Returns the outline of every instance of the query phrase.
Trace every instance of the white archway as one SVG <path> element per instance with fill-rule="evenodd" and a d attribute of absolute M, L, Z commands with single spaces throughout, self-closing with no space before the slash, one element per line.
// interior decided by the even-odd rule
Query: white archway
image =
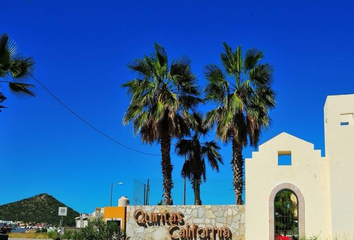
<path fill-rule="evenodd" d="M 298 210 L 299 218 L 298 216 L 299 221 L 298 225 L 299 229 L 299 237 L 300 239 L 305 237 L 305 203 L 304 198 L 302 194 L 298 188 L 294 185 L 290 183 L 283 183 L 277 186 L 271 191 L 269 199 L 269 240 L 274 240 L 275 238 L 275 230 L 274 221 L 275 223 L 274 214 L 274 201 L 276 196 L 279 191 L 284 190 L 288 190 L 286 189 L 293 191 L 297 197 L 298 201 Z"/>

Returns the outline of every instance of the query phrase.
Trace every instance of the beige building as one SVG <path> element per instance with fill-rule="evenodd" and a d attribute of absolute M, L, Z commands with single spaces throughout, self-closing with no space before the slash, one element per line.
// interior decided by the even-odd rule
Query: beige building
<path fill-rule="evenodd" d="M 252 240 L 267 239 L 274 240 L 277 234 L 275 224 L 278 214 L 275 209 L 275 200 L 281 190 L 288 189 L 297 196 L 297 206 L 295 218 L 296 228 L 300 237 L 308 237 L 319 236 L 319 239 L 354 239 L 354 105 L 354 95 L 327 96 L 324 111 L 325 145 L 325 157 L 321 157 L 321 150 L 315 150 L 313 144 L 286 133 L 282 133 L 260 146 L 258 152 L 254 152 L 251 159 L 246 159 L 246 180 L 246 240 Z M 281 163 L 283 156 L 287 159 L 285 163 Z"/>

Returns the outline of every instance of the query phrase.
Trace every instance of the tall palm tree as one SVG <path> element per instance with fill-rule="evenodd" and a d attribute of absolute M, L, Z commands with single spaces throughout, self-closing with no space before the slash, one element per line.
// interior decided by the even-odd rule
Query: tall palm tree
<path fill-rule="evenodd" d="M 24 83 L 19 81 L 26 77 L 34 63 L 33 59 L 30 57 L 25 58 L 20 54 L 17 53 L 17 47 L 15 43 L 9 39 L 8 34 L 4 34 L 0 36 L 0 83 L 7 83 L 11 91 L 17 94 L 24 94 L 32 96 L 36 95 L 28 88 L 34 87 L 33 85 Z M 7 99 L 2 92 L 0 92 L 0 103 Z M 2 108 L 6 108 L 0 105 L 0 113 Z"/>
<path fill-rule="evenodd" d="M 215 141 L 212 141 L 201 143 L 199 138 L 203 135 L 204 136 L 208 133 L 209 129 L 205 126 L 203 126 L 203 122 L 201 114 L 194 114 L 194 117 L 197 123 L 197 128 L 193 130 L 195 131 L 191 139 L 180 139 L 177 144 L 175 149 L 177 154 L 181 156 L 185 156 L 186 160 L 183 166 L 181 173 L 183 177 L 187 177 L 191 182 L 193 187 L 195 198 L 194 205 L 202 205 L 200 194 L 200 187 L 202 180 L 206 182 L 206 173 L 205 158 L 207 158 L 210 165 L 212 169 L 219 171 L 219 167 L 218 163 L 223 164 L 222 158 L 218 151 L 220 148 Z"/>
<path fill-rule="evenodd" d="M 201 100 L 198 98 L 199 92 L 196 83 L 196 79 L 191 70 L 190 65 L 191 61 L 187 57 L 183 57 L 177 60 L 173 60 L 169 66 L 167 55 L 163 47 L 155 43 L 155 52 L 149 56 L 136 60 L 127 66 L 139 77 L 133 80 L 123 84 L 131 98 L 130 104 L 124 116 L 123 123 L 126 124 L 132 121 L 134 131 L 140 134 L 143 142 L 151 144 L 157 141 L 160 145 L 162 158 L 161 162 L 163 178 L 163 185 L 165 201 L 166 206 L 172 204 L 171 191 L 173 187 L 172 174 L 173 167 L 170 156 L 171 140 L 176 137 L 180 138 L 190 134 L 188 124 L 193 121 L 193 117 L 190 111 L 194 109 Z"/>
<path fill-rule="evenodd" d="M 257 146 L 262 129 L 268 127 L 270 123 L 269 110 L 275 107 L 274 92 L 271 87 L 272 77 L 272 69 L 271 65 L 262 63 L 263 53 L 255 48 L 247 51 L 244 57 L 242 55 L 242 50 L 240 45 L 234 53 L 230 46 L 224 43 L 224 51 L 221 55 L 222 68 L 216 65 L 207 65 L 205 71 L 205 75 L 208 81 L 208 84 L 205 90 L 207 100 L 217 103 L 216 108 L 208 112 L 206 116 L 206 123 L 210 126 L 216 124 L 216 136 L 226 143 L 231 141 L 233 154 L 231 163 L 233 171 L 233 182 L 236 199 L 236 204 L 243 204 L 242 197 L 244 183 L 243 178 L 244 160 L 242 154 L 243 147 L 250 143 L 251 146 Z"/>

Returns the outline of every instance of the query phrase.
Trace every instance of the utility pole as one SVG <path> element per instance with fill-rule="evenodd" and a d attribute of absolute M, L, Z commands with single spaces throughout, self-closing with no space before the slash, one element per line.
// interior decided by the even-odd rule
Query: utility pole
<path fill-rule="evenodd" d="M 149 205 L 149 197 L 150 193 L 149 195 L 150 191 L 150 189 L 149 178 L 147 181 L 147 187 L 146 191 L 147 189 L 146 196 L 146 205 Z"/>
<path fill-rule="evenodd" d="M 143 201 L 143 205 L 146 205 L 146 184 L 144 184 L 144 188 Z"/>

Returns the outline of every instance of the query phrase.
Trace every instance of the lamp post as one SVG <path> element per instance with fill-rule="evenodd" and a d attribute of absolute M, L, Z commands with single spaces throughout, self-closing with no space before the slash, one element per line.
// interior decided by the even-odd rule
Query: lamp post
<path fill-rule="evenodd" d="M 118 182 L 116 183 L 112 183 L 111 185 L 111 189 L 110 202 L 110 206 L 112 206 L 112 202 L 113 192 L 113 187 L 117 185 L 123 185 L 123 182 Z"/>

